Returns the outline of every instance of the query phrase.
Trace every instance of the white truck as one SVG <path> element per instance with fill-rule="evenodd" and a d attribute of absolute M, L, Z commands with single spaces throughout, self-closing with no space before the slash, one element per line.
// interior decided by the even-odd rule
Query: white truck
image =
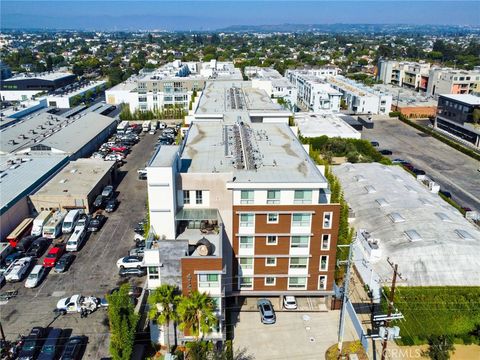
<path fill-rule="evenodd" d="M 31 235 L 39 236 L 42 235 L 43 226 L 48 222 L 52 215 L 52 211 L 46 210 L 40 212 L 36 218 L 34 219 L 32 229 L 31 231 Z"/>
<path fill-rule="evenodd" d="M 151 125 L 150 121 L 144 121 L 142 127 L 142 131 L 145 132 L 149 132 Z"/>
<path fill-rule="evenodd" d="M 33 259 L 32 257 L 24 257 L 14 261 L 7 269 L 4 274 L 6 282 L 18 282 L 22 280 L 25 276 L 28 270 Z"/>
<path fill-rule="evenodd" d="M 95 311 L 103 305 L 101 299 L 93 296 L 83 296 L 79 294 L 71 296 L 67 298 L 63 298 L 58 301 L 55 311 L 62 314 L 73 313 L 81 313 L 83 310 L 87 313 L 91 313 Z"/>

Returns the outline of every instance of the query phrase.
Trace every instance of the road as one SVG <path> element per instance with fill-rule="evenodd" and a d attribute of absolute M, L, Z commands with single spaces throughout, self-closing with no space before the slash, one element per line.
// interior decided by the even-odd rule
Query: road
<path fill-rule="evenodd" d="M 36 289 L 26 289 L 23 282 L 5 285 L 2 290 L 18 289 L 19 295 L 4 305 L 0 305 L 0 319 L 8 340 L 15 340 L 19 334 L 27 334 L 33 326 L 56 327 L 67 329 L 67 334 L 88 336 L 89 341 L 84 358 L 97 359 L 108 357 L 109 333 L 107 313 L 103 308 L 83 319 L 79 314 L 68 314 L 55 318 L 53 311 L 59 299 L 75 294 L 90 295 L 102 297 L 112 289 L 122 283 L 115 262 L 123 256 L 128 255 L 128 251 L 133 245 L 133 227 L 146 214 L 146 181 L 138 180 L 136 170 L 143 167 L 152 154 L 154 144 L 158 136 L 145 135 L 141 141 L 132 148 L 132 152 L 127 158 L 127 163 L 119 169 L 119 183 L 116 189 L 120 203 L 116 211 L 107 215 L 108 219 L 101 231 L 95 234 L 91 234 L 82 249 L 78 252 L 72 266 L 66 273 L 58 274 L 51 271 L 43 282 Z M 143 286 L 144 278 L 132 280 L 136 285 Z"/>
<path fill-rule="evenodd" d="M 480 211 L 480 171 L 480 162 L 452 148 L 438 140 L 421 132 L 398 120 L 390 119 L 386 120 L 376 120 L 373 129 L 363 129 L 362 138 L 380 142 L 380 149 L 388 149 L 393 151 L 392 159 L 399 158 L 409 161 L 416 167 L 422 169 L 436 182 L 440 185 L 442 190 L 450 191 L 453 199 L 463 206 Z"/>

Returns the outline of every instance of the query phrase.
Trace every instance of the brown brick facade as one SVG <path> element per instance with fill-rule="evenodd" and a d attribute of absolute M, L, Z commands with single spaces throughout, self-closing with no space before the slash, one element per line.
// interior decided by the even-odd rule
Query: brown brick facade
<path fill-rule="evenodd" d="M 189 258 L 182 258 L 181 261 L 182 287 L 182 293 L 187 296 L 190 291 L 197 290 L 197 274 L 195 274 L 195 271 L 213 271 L 211 270 L 220 271 L 223 269 L 222 262 L 222 258 L 203 257 L 193 257 Z"/>

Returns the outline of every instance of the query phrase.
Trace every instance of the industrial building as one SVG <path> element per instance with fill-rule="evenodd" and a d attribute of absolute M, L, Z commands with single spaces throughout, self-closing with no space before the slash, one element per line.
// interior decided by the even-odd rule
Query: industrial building
<path fill-rule="evenodd" d="M 68 210 L 76 208 L 83 209 L 88 213 L 92 212 L 92 205 L 97 195 L 99 195 L 104 187 L 113 183 L 115 178 L 115 162 L 106 161 L 95 159 L 80 159 L 72 161 L 36 192 L 29 197 L 37 212 L 45 210 Z"/>
<path fill-rule="evenodd" d="M 104 91 L 106 85 L 106 81 L 87 81 L 83 82 L 79 82 L 71 85 L 70 87 L 59 89 L 48 95 L 47 96 L 46 100 L 49 107 L 62 108 L 70 108 L 75 105 L 76 105 L 76 101 L 80 102 L 80 100 L 92 100 L 90 99 L 86 99 L 87 94 L 92 94 L 94 97 L 99 95 L 100 93 Z"/>
<path fill-rule="evenodd" d="M 300 112 L 295 114 L 295 123 L 302 137 L 308 137 L 306 138 L 325 136 L 332 137 L 356 139 L 361 139 L 361 133 L 348 124 L 348 120 L 344 119 L 345 115 L 327 112 L 319 112 L 315 113 L 311 112 L 306 113 Z"/>
<path fill-rule="evenodd" d="M 391 277 L 392 271 L 387 259 L 397 264 L 402 276 L 407 281 L 397 283 L 397 286 L 480 286 L 480 229 L 463 217 L 461 213 L 399 166 L 385 166 L 378 163 L 348 164 L 333 167 L 333 172 L 339 179 L 343 189 L 345 198 L 351 209 L 350 219 L 357 232 L 353 255 L 354 265 L 362 280 L 372 290 L 374 302 L 379 302 L 384 280 Z"/>
<path fill-rule="evenodd" d="M 1 109 L 0 118 L 0 130 L 13 124 L 20 121 L 24 117 L 36 112 L 47 107 L 47 103 L 45 98 L 37 100 L 27 100 L 7 106 Z"/>
<path fill-rule="evenodd" d="M 44 184 L 50 178 L 68 163 L 68 156 L 56 154 L 54 155 L 35 156 L 27 155 L 18 156 L 12 155 L 0 156 L 0 203 L 1 207 L 0 212 L 0 240 L 3 241 L 8 234 L 24 219 L 31 215 L 33 209 L 27 197 Z"/>

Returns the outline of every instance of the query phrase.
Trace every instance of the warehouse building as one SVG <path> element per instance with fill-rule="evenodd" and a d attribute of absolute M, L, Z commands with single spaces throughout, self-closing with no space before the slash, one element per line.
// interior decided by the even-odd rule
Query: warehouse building
<path fill-rule="evenodd" d="M 295 114 L 295 123 L 301 136 L 309 138 L 314 137 L 327 136 L 331 138 L 336 137 L 340 138 L 361 139 L 361 133 L 348 124 L 343 115 L 329 112 L 320 112 L 316 113 L 310 112 L 307 113 L 301 112 Z M 352 121 L 349 118 L 348 121 Z"/>
<path fill-rule="evenodd" d="M 80 159 L 71 162 L 35 193 L 29 197 L 37 212 L 45 210 L 53 210 L 60 209 L 67 210 L 77 208 L 84 209 L 86 213 L 91 213 L 93 209 L 92 206 L 96 196 L 99 195 L 104 187 L 113 183 L 115 178 L 115 162 L 106 161 L 95 159 Z"/>
<path fill-rule="evenodd" d="M 89 101 L 92 99 L 86 99 L 90 93 L 94 98 L 104 91 L 106 85 L 106 81 L 86 81 L 88 82 L 72 84 L 70 88 L 66 89 L 65 88 L 59 89 L 52 93 L 47 96 L 46 100 L 49 107 L 64 108 L 70 108 L 76 105 L 81 101 L 85 100 Z"/>

